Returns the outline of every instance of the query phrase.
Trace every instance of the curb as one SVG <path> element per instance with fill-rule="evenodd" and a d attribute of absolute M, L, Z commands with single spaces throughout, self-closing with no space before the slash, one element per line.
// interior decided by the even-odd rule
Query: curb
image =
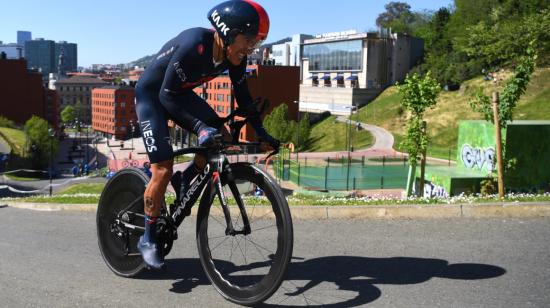
<path fill-rule="evenodd" d="M 393 205 L 383 206 L 289 206 L 293 219 L 315 219 L 319 220 L 334 219 L 394 219 L 439 218 L 523 218 L 550 217 L 550 202 L 506 202 L 508 203 L 467 204 L 445 205 L 409 205 L 397 206 Z M 96 212 L 98 205 L 88 204 L 61 204 L 37 203 L 5 202 L 7 206 L 16 208 L 43 211 L 67 211 Z M 196 205 L 192 211 L 192 215 L 196 215 Z"/>

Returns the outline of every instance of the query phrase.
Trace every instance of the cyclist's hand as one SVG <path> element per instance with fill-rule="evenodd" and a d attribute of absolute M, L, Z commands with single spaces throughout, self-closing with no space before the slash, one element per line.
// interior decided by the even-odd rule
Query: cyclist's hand
<path fill-rule="evenodd" d="M 217 136 L 219 135 L 219 131 L 217 129 L 204 125 L 204 126 L 200 128 L 197 135 L 198 135 L 198 140 L 199 146 L 210 147 L 216 144 L 217 142 Z"/>
<path fill-rule="evenodd" d="M 260 149 L 265 152 L 271 152 L 279 149 L 280 145 L 280 141 L 267 134 L 262 139 L 265 141 L 261 142 Z"/>

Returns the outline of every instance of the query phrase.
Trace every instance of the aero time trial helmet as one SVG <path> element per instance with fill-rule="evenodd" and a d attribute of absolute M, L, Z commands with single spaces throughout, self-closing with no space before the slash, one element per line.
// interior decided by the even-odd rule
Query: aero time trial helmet
<path fill-rule="evenodd" d="M 246 35 L 247 39 L 254 42 L 253 48 L 258 48 L 267 37 L 269 30 L 270 23 L 268 15 L 263 7 L 257 3 L 250 0 L 232 0 L 221 3 L 210 10 L 208 14 L 208 18 L 223 41 L 226 47 L 232 43 L 237 35 L 240 34 Z"/>

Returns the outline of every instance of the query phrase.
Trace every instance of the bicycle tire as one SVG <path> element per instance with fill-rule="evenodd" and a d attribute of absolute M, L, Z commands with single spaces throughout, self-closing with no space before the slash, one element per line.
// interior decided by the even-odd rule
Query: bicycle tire
<path fill-rule="evenodd" d="M 145 264 L 136 247 L 141 232 L 135 232 L 129 236 L 129 244 L 128 246 L 132 253 L 131 255 L 126 255 L 124 249 L 125 242 L 111 230 L 111 226 L 118 214 L 131 203 L 142 197 L 149 180 L 147 176 L 140 170 L 135 168 L 126 168 L 116 173 L 106 184 L 99 201 L 96 217 L 98 243 L 102 257 L 107 265 L 115 274 L 125 277 L 132 277 L 136 275 L 146 268 Z M 134 207 L 134 212 L 143 214 L 143 202 L 138 201 Z M 136 219 L 130 223 L 143 227 L 144 223 L 143 219 Z"/>
<path fill-rule="evenodd" d="M 231 175 L 222 174 L 222 184 L 226 184 L 223 179 L 227 182 L 227 178 L 233 178 L 234 182 L 249 181 L 258 186 L 263 192 L 271 208 L 277 231 L 275 242 L 276 248 L 273 254 L 268 255 L 269 261 L 247 263 L 246 256 L 246 241 L 255 245 L 256 232 L 264 228 L 255 228 L 254 210 L 245 204 L 251 223 L 252 233 L 244 238 L 244 245 L 245 249 L 243 255 L 246 264 L 242 266 L 237 266 L 223 262 L 212 256 L 213 250 L 217 250 L 219 245 L 211 249 L 209 240 L 214 238 L 209 238 L 209 220 L 212 220 L 211 214 L 213 201 L 212 192 L 209 185 L 205 190 L 198 212 L 197 221 L 197 244 L 201 263 L 206 275 L 218 292 L 226 299 L 240 305 L 252 306 L 265 301 L 280 287 L 291 259 L 293 247 L 293 230 L 291 217 L 287 202 L 280 188 L 268 174 L 247 163 L 236 163 L 230 165 Z M 269 268 L 266 274 L 256 274 L 249 276 L 231 276 L 238 271 L 230 272 L 232 270 L 249 268 L 253 272 L 259 265 L 266 269 L 266 263 Z M 250 278 L 256 280 L 254 284 L 235 285 L 239 282 L 243 282 Z M 269 208 L 263 207 L 262 211 L 269 213 Z M 261 250 L 256 246 L 257 253 L 261 254 Z M 233 243 L 230 252 L 233 254 Z M 261 216 L 256 220 L 262 220 Z"/>

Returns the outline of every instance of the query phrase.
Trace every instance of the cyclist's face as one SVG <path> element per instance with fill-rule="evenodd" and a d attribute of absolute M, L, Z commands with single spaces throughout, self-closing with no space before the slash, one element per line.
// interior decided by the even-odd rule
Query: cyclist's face
<path fill-rule="evenodd" d="M 228 46 L 227 51 L 227 57 L 230 62 L 234 65 L 238 65 L 241 63 L 245 56 L 251 54 L 257 46 L 257 41 L 253 39 L 248 38 L 244 35 L 240 34 L 235 37 L 234 42 Z"/>

